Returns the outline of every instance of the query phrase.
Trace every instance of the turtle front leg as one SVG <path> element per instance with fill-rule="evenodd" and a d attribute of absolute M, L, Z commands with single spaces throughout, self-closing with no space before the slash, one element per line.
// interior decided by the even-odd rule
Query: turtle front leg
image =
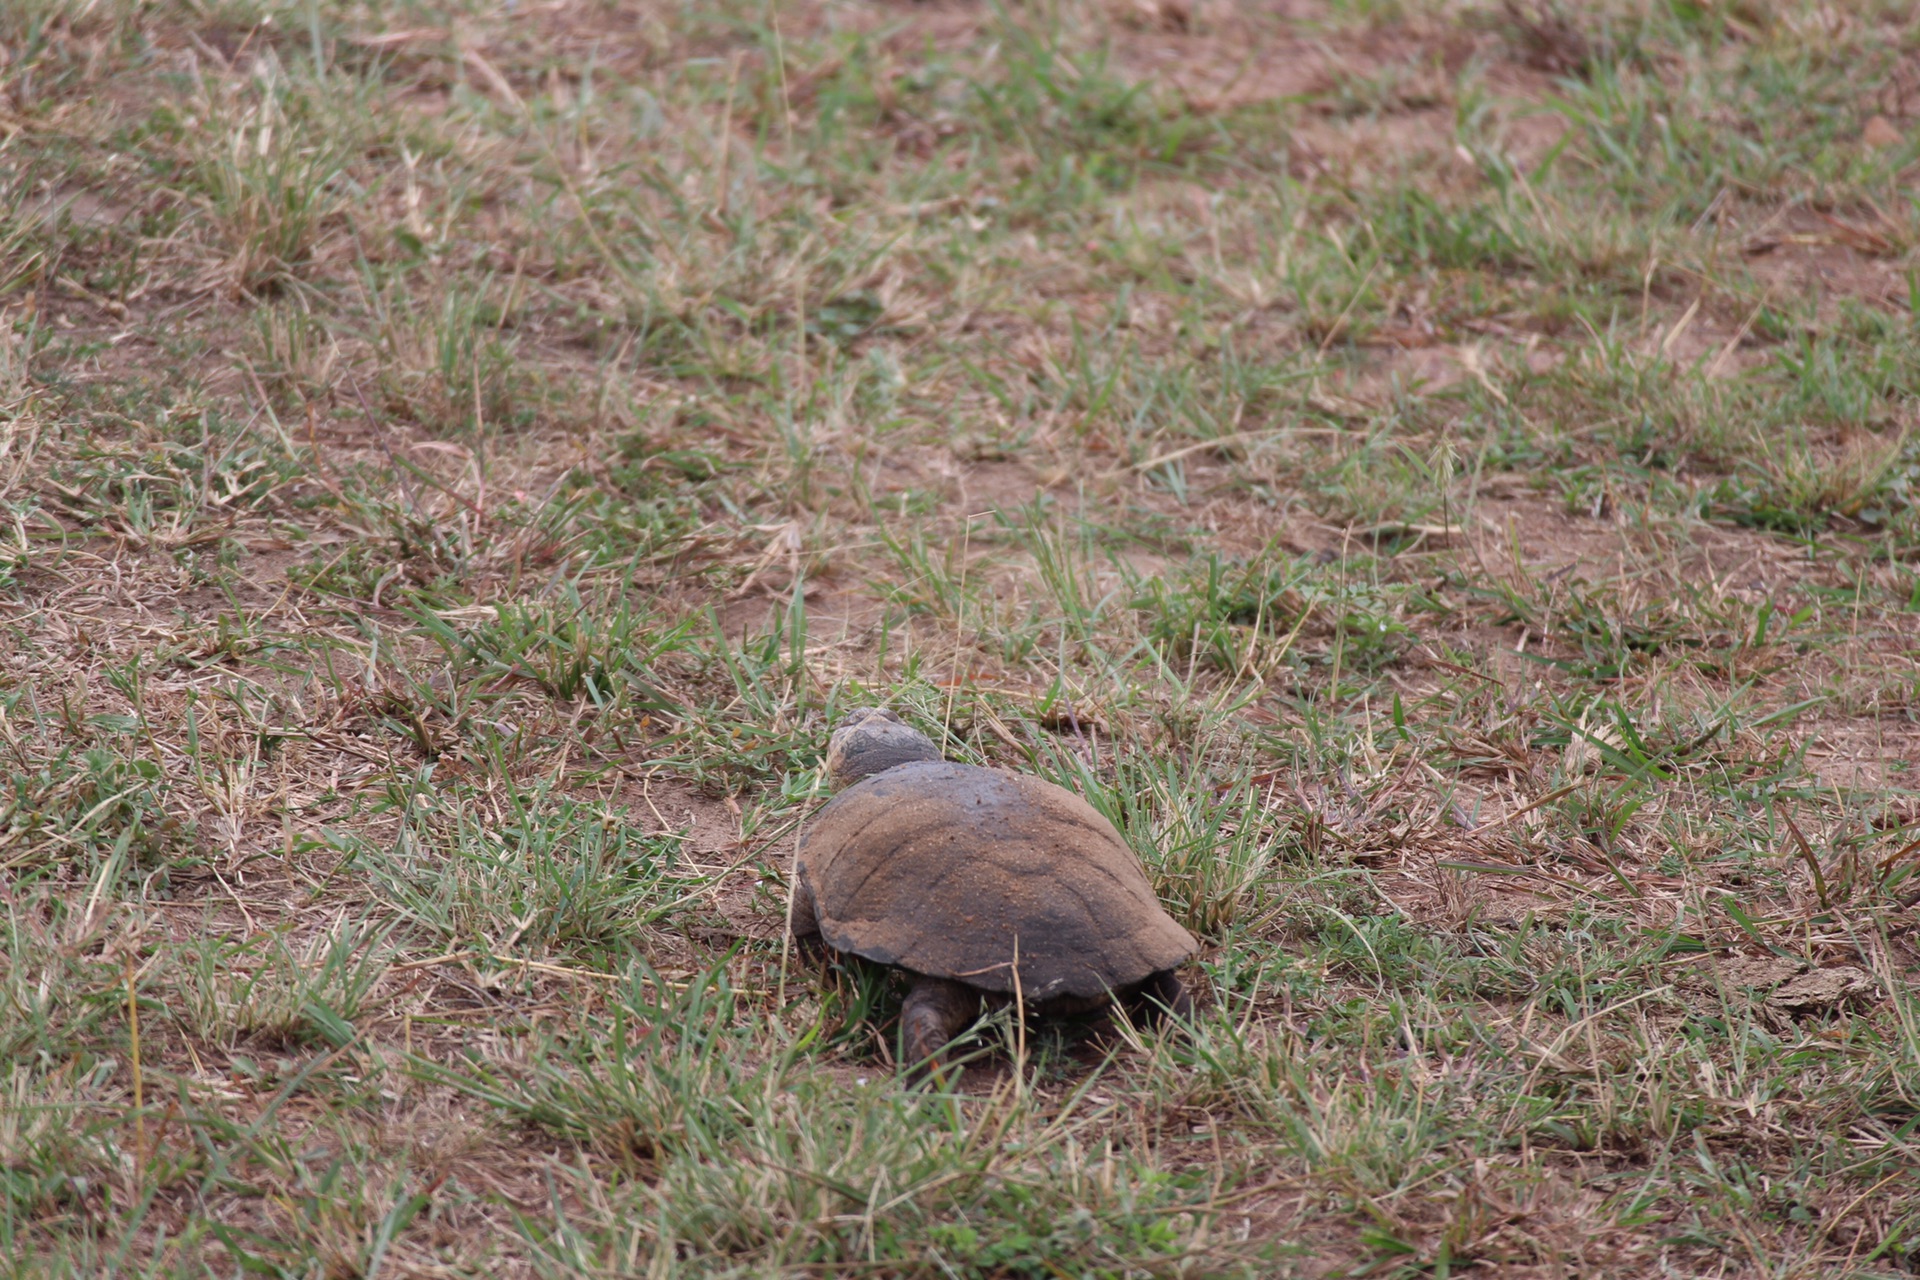
<path fill-rule="evenodd" d="M 815 898 L 803 875 L 795 869 L 788 915 L 788 932 L 801 955 L 810 960 L 818 960 L 826 950 L 819 923 Z"/>
<path fill-rule="evenodd" d="M 1136 1024 L 1149 1027 L 1158 1025 L 1169 1016 L 1178 1021 L 1189 1020 L 1192 1012 L 1191 997 L 1177 974 L 1171 969 L 1152 973 L 1127 994 L 1124 1003 L 1128 1014 Z"/>
<path fill-rule="evenodd" d="M 980 992 L 962 983 L 917 975 L 905 999 L 902 1015 L 903 1063 L 913 1070 L 923 1065 L 937 1070 L 940 1066 L 939 1052 L 977 1017 L 980 1006 Z"/>

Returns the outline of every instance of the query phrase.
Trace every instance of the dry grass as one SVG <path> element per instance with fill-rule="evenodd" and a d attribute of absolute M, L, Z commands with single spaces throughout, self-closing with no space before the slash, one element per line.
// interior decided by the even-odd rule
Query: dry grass
<path fill-rule="evenodd" d="M 1920 31 L 1904 6 L 1432 3 L 708 4 L 21 0 L 0 8 L 0 1250 L 17 1275 L 1437 1275 L 1910 1275 L 1920 1266 L 1916 548 L 1914 168 Z M 892 1078 L 897 985 L 867 970 L 796 963 L 781 947 L 786 871 L 833 716 L 878 697 L 945 737 L 953 755 L 1041 772 L 1083 792 L 1137 844 L 1169 909 L 1205 938 L 1189 1035 L 990 1022 L 953 1092 L 902 1092 Z"/>

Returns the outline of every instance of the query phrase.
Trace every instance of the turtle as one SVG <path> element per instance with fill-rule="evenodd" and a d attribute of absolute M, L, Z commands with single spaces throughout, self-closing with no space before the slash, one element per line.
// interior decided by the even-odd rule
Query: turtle
<path fill-rule="evenodd" d="M 1044 1017 L 1091 1012 L 1117 999 L 1141 1023 L 1189 1016 L 1191 1000 L 1175 969 L 1196 951 L 1196 941 L 1161 906 L 1136 855 L 1109 822 L 1079 795 L 1032 775 L 947 761 L 932 741 L 888 709 L 864 707 L 845 716 L 831 738 L 825 766 L 837 794 L 811 818 L 798 844 L 788 927 L 796 940 L 906 970 L 912 981 L 901 1015 L 903 1062 L 938 1067 L 940 1051 L 988 1007 L 1016 1001 Z"/>

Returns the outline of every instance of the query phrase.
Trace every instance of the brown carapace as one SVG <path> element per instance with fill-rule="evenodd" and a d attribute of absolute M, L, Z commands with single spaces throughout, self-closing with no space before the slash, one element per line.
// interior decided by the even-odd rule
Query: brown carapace
<path fill-rule="evenodd" d="M 1195 952 L 1196 942 L 1161 907 L 1137 858 L 1108 821 L 1077 795 L 1038 778 L 944 761 L 931 741 L 888 711 L 868 709 L 849 714 L 833 737 L 827 764 L 835 785 L 845 788 L 810 821 L 799 845 L 791 923 L 793 934 L 915 975 L 902 1016 L 905 1061 L 936 1062 L 938 1052 L 977 1016 L 983 999 L 999 1003 L 1017 995 L 1028 1010 L 1042 1014 L 1083 1012 L 1117 997 L 1138 1021 L 1188 1014 L 1188 995 L 1173 969 Z"/>

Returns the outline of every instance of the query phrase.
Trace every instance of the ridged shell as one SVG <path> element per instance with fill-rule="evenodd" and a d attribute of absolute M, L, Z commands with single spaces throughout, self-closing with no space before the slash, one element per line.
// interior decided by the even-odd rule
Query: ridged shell
<path fill-rule="evenodd" d="M 798 851 L 798 872 L 813 895 L 823 938 L 834 948 L 937 977 L 957 979 L 988 991 L 1011 992 L 1016 939 L 1022 995 L 1033 1001 L 1058 996 L 1095 997 L 1179 964 L 1196 950 L 1194 939 L 1161 908 L 1137 858 L 1108 821 L 1077 795 L 1037 778 L 946 761 L 901 765 L 861 780 L 824 806 L 807 825 Z"/>

